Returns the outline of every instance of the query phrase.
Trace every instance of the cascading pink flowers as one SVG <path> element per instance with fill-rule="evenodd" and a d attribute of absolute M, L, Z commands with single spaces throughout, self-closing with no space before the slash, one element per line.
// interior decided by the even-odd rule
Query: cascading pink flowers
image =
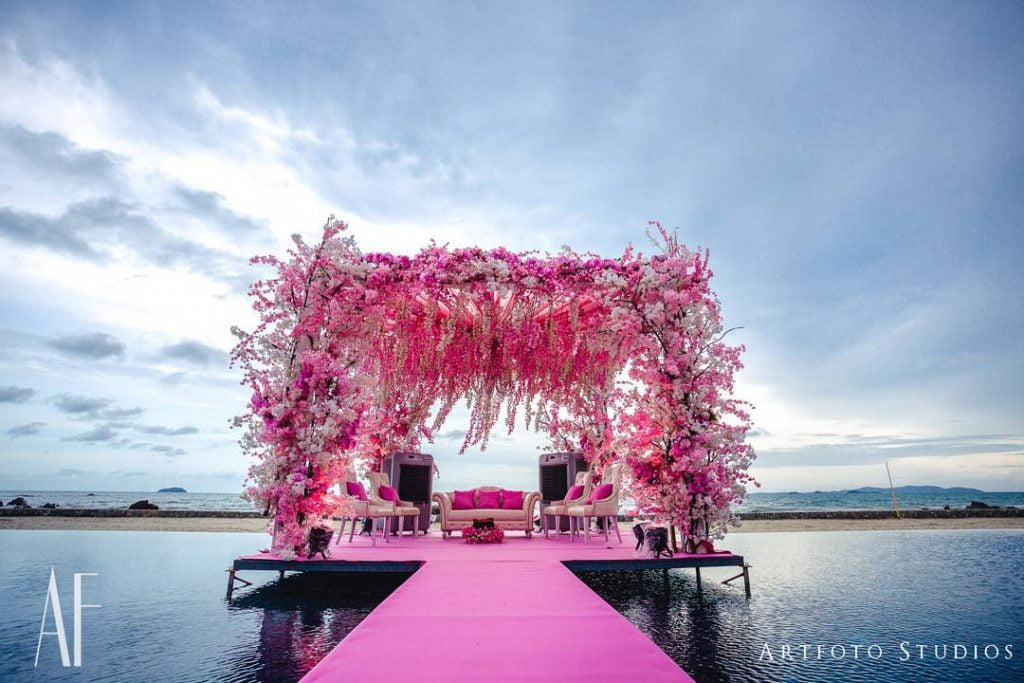
<path fill-rule="evenodd" d="M 276 277 L 255 283 L 250 292 L 261 323 L 252 332 L 235 331 L 240 341 L 232 353 L 253 393 L 249 408 L 235 423 L 246 428 L 241 444 L 254 458 L 247 488 L 249 498 L 273 513 L 287 553 L 303 546 L 308 528 L 337 504 L 328 491 L 355 458 L 377 461 L 393 451 L 416 448 L 437 430 L 458 400 L 467 401 L 472 415 L 463 446 L 485 444 L 504 409 L 510 431 L 522 413 L 528 425 L 549 431 L 553 447 L 580 449 L 597 468 L 624 461 L 631 475 L 629 489 L 642 508 L 655 512 L 693 537 L 719 537 L 733 520 L 732 507 L 744 497 L 753 452 L 743 439 L 750 426 L 746 405 L 731 396 L 742 349 L 724 344 L 719 305 L 711 289 L 707 253 L 688 251 L 659 227 L 662 252 L 647 258 L 630 250 L 616 260 L 565 251 L 556 256 L 431 246 L 412 256 L 361 253 L 341 222 L 330 219 L 318 244 L 310 246 L 297 237 L 287 261 L 265 256 L 253 260 L 275 268 Z"/>

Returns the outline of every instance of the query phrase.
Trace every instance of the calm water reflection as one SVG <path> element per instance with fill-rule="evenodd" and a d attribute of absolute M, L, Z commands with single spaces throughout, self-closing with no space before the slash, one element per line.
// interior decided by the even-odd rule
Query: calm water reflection
<path fill-rule="evenodd" d="M 930 532 L 932 531 L 766 534 L 736 534 L 725 544 L 752 563 L 753 598 L 744 601 L 741 587 L 724 587 L 718 582 L 736 572 L 732 569 L 703 570 L 703 592 L 697 592 L 692 570 L 654 571 L 611 573 L 580 573 L 581 578 L 646 634 L 699 681 L 1024 681 L 1024 593 L 1024 533 L 1013 531 Z M 986 659 L 982 648 L 975 660 L 971 646 L 965 659 L 953 660 L 953 644 L 1012 646 L 1013 658 Z M 780 661 L 781 645 L 790 645 L 796 661 Z M 937 659 L 933 646 L 946 644 L 945 659 Z M 805 660 L 797 647 L 805 644 L 811 647 Z M 818 644 L 827 646 L 820 660 L 817 654 Z M 927 645 L 923 660 L 917 645 Z M 854 659 L 854 645 L 860 646 L 858 659 Z M 774 662 L 764 652 L 767 643 Z M 899 648 L 905 642 L 909 657 Z"/>
<path fill-rule="evenodd" d="M 265 545 L 266 537 L 260 534 L 0 531 L 0 681 L 295 681 L 308 671 L 406 577 L 399 575 L 290 576 L 279 582 L 275 573 L 247 573 L 246 578 L 257 580 L 256 588 L 238 592 L 230 605 L 224 599 L 225 571 L 234 557 Z M 83 577 L 84 601 L 102 604 L 102 608 L 83 611 L 83 668 L 62 668 L 55 637 L 45 637 L 38 669 L 33 666 L 51 564 L 55 569 L 71 648 L 73 572 L 98 572 L 98 577 Z M 54 628 L 51 614 L 46 630 Z"/>
<path fill-rule="evenodd" d="M 1024 533 L 1013 531 L 969 532 L 860 532 L 733 535 L 726 544 L 752 562 L 753 599 L 744 600 L 741 587 L 724 587 L 718 582 L 733 570 L 704 570 L 704 592 L 696 592 L 691 571 L 646 572 L 639 582 L 636 572 L 583 575 L 588 583 L 700 681 L 1024 681 L 1022 629 L 1024 615 Z M 292 681 L 301 677 L 405 578 L 400 576 L 292 576 L 278 583 L 276 573 L 248 573 L 258 584 L 239 593 L 231 605 L 224 601 L 225 569 L 234 557 L 266 544 L 261 534 L 0 531 L 0 681 Z M 53 637 L 45 639 L 38 669 L 32 668 L 51 564 L 56 570 L 66 622 L 70 630 L 73 572 L 98 572 L 84 579 L 85 601 L 103 605 L 84 614 L 82 669 L 63 669 Z M 901 662 L 900 641 L 912 644 L 1013 645 L 1014 659 L 936 660 L 934 654 Z M 848 650 L 841 660 L 830 657 L 779 661 L 783 644 L 795 647 L 842 644 Z M 883 647 L 880 659 L 853 658 L 853 645 Z M 763 657 L 766 643 L 776 661 Z"/>
<path fill-rule="evenodd" d="M 234 681 L 276 681 L 297 679 L 312 668 L 387 595 L 405 579 L 408 575 L 367 574 L 357 576 L 293 575 L 246 593 L 240 592 L 230 606 L 230 610 L 255 611 L 258 615 L 259 635 L 257 648 L 244 648 L 227 662 L 230 673 L 219 679 Z"/>

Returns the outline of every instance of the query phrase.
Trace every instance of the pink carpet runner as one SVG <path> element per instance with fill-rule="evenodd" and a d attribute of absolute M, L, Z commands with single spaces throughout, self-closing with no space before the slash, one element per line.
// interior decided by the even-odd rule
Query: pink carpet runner
<path fill-rule="evenodd" d="M 455 683 L 462 681 L 587 681 L 689 681 L 693 680 L 651 641 L 557 561 L 480 559 L 476 561 L 429 560 L 365 619 L 301 680 L 305 683 L 333 681 L 394 681 Z"/>

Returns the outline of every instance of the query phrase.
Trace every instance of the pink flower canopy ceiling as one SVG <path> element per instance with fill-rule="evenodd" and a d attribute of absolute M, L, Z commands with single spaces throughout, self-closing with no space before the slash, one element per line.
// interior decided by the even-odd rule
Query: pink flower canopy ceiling
<path fill-rule="evenodd" d="M 417 448 L 431 439 L 459 400 L 469 406 L 470 426 L 462 446 L 483 446 L 503 414 L 510 432 L 521 414 L 527 426 L 548 432 L 552 448 L 580 450 L 599 470 L 617 461 L 627 466 L 630 493 L 640 507 L 680 526 L 688 537 L 721 536 L 733 518 L 732 507 L 744 497 L 753 451 L 743 439 L 750 426 L 746 404 L 731 395 L 742 348 L 725 344 L 719 303 L 711 289 L 707 252 L 689 251 L 658 225 L 659 253 L 646 257 L 629 249 L 616 260 L 564 251 L 556 256 L 431 245 L 413 256 L 361 252 L 340 222 L 330 219 L 319 243 L 310 246 L 297 237 L 288 260 L 259 256 L 252 261 L 274 267 L 276 277 L 256 282 L 250 291 L 261 322 L 253 332 L 235 331 L 240 340 L 233 353 L 253 391 L 250 407 L 235 423 L 247 428 L 241 444 L 254 458 L 247 495 L 273 513 L 287 544 L 303 545 L 307 527 L 339 504 L 329 491 L 355 459 L 375 462 L 391 452 Z"/>

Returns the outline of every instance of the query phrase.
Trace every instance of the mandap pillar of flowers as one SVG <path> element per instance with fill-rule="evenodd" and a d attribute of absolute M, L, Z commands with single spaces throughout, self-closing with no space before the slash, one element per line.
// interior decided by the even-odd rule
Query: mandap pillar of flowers
<path fill-rule="evenodd" d="M 503 414 L 510 432 L 522 415 L 527 426 L 548 432 L 552 448 L 580 450 L 599 471 L 619 461 L 625 465 L 629 491 L 641 510 L 679 527 L 686 538 L 720 538 L 736 520 L 732 509 L 744 498 L 754 452 L 744 438 L 751 425 L 746 403 L 732 396 L 742 348 L 725 344 L 719 303 L 711 288 L 707 252 L 688 250 L 657 224 L 658 252 L 648 257 L 629 249 L 616 260 L 566 250 L 554 256 L 431 245 L 413 256 L 361 252 L 342 223 L 331 218 L 316 245 L 296 237 L 287 258 L 257 257 L 252 261 L 272 268 L 275 276 L 255 282 L 250 291 L 259 322 L 254 331 L 233 330 L 239 339 L 232 356 L 252 391 L 250 405 L 234 422 L 244 430 L 240 445 L 252 458 L 245 495 L 273 517 L 285 554 L 302 549 L 310 526 L 338 509 L 332 487 L 356 460 L 376 467 L 385 455 L 429 441 L 459 400 L 470 406 L 470 424 L 462 448 L 485 443 Z"/>

